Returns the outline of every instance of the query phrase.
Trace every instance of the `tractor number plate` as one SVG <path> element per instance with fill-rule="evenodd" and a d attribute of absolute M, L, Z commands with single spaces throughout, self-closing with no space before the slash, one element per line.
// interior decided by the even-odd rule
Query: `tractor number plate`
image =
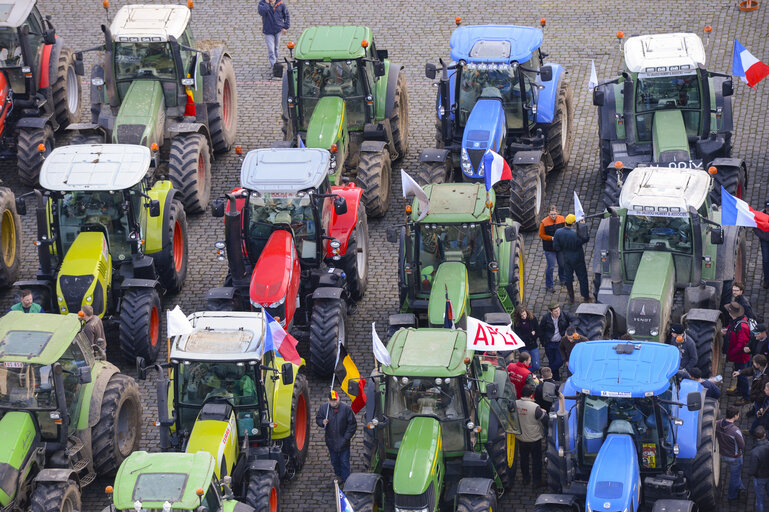
<path fill-rule="evenodd" d="M 6 368 L 21 368 L 25 367 L 23 362 L 18 362 L 8 361 L 3 363 Z"/>
<path fill-rule="evenodd" d="M 632 397 L 632 393 L 628 392 L 608 391 L 601 391 L 601 396 L 603 397 L 626 398 L 630 398 Z"/>

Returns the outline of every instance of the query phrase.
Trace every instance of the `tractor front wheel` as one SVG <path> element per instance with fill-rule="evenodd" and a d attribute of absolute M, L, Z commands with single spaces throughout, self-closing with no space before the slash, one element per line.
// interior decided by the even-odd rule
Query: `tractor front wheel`
<path fill-rule="evenodd" d="M 392 116 L 390 122 L 394 146 L 398 154 L 398 159 L 402 159 L 408 151 L 409 145 L 409 117 L 408 92 L 405 74 L 402 70 L 398 75 L 397 79 Z"/>
<path fill-rule="evenodd" d="M 485 496 L 479 495 L 462 494 L 457 497 L 457 501 L 456 512 L 493 512 L 497 510 L 497 504 L 496 495 L 492 485 L 492 487 Z"/>
<path fill-rule="evenodd" d="M 365 206 L 359 202 L 357 223 L 355 229 L 352 233 L 348 242 L 347 251 L 344 257 L 344 268 L 347 278 L 351 295 L 354 300 L 358 301 L 362 299 L 365 293 L 367 287 L 368 273 L 368 247 L 369 237 L 366 210 Z"/>
<path fill-rule="evenodd" d="M 187 213 L 202 213 L 208 205 L 211 189 L 211 158 L 208 141 L 204 135 L 199 133 L 188 133 L 175 136 L 172 141 L 168 165 L 169 177 L 175 189 L 180 192 L 183 205 Z"/>
<path fill-rule="evenodd" d="M 186 278 L 188 263 L 188 239 L 186 214 L 181 203 L 174 199 L 170 203 L 164 227 L 167 233 L 167 241 L 160 252 L 150 255 L 155 259 L 160 282 L 170 293 L 175 293 L 181 290 Z"/>
<path fill-rule="evenodd" d="M 513 177 L 510 183 L 510 210 L 513 218 L 520 222 L 523 230 L 528 232 L 536 230 L 539 225 L 539 217 L 544 201 L 546 181 L 546 172 L 544 162 L 541 161 L 535 164 L 513 165 L 512 170 Z"/>
<path fill-rule="evenodd" d="M 235 140 L 237 128 L 237 99 L 236 82 L 234 68 L 230 57 L 223 55 L 219 62 L 216 74 L 217 81 L 216 90 L 216 103 L 208 105 L 209 131 L 211 135 L 214 152 L 219 153 L 229 151 Z"/>
<path fill-rule="evenodd" d="M 429 184 L 438 184 L 446 182 L 451 174 L 451 170 L 448 164 L 448 156 L 446 162 L 420 162 L 415 177 L 415 181 L 422 187 Z"/>
<path fill-rule="evenodd" d="M 562 81 L 559 88 L 555 114 L 552 122 L 547 129 L 546 134 L 546 148 L 553 161 L 553 170 L 562 170 L 566 168 L 574 141 L 574 136 L 572 127 L 573 113 L 574 109 L 573 104 L 573 93 L 569 85 Z"/>
<path fill-rule="evenodd" d="M 525 282 L 524 241 L 522 234 L 519 233 L 511 248 L 509 266 L 509 283 L 506 290 L 510 299 L 514 305 L 525 304 Z"/>
<path fill-rule="evenodd" d="M 140 446 L 141 434 L 142 406 L 138 386 L 135 380 L 121 373 L 116 373 L 110 378 L 103 395 L 99 420 L 92 432 L 93 454 L 94 469 L 98 475 L 107 475 L 117 470 L 122 462 L 135 450 Z"/>
<path fill-rule="evenodd" d="M 720 166 L 714 176 L 714 182 L 713 187 L 709 194 L 712 204 L 721 205 L 721 186 L 730 194 L 738 198 L 742 198 L 745 193 L 745 189 L 747 182 L 747 172 L 745 168 L 741 166 Z"/>
<path fill-rule="evenodd" d="M 590 340 L 594 340 L 611 339 L 612 333 L 612 320 L 609 312 L 607 315 L 589 314 L 578 314 L 576 328 L 578 333 Z"/>
<path fill-rule="evenodd" d="M 257 471 L 250 474 L 246 496 L 246 503 L 250 506 L 257 512 L 276 512 L 280 509 L 279 504 L 279 479 L 278 474 L 274 471 Z"/>
<path fill-rule="evenodd" d="M 30 508 L 30 512 L 76 512 L 81 510 L 81 493 L 76 483 L 70 479 L 65 482 L 47 482 L 39 483 L 32 493 Z"/>
<path fill-rule="evenodd" d="M 33 188 L 38 183 L 40 170 L 44 159 L 50 154 L 54 147 L 55 143 L 54 134 L 50 125 L 46 124 L 44 128 L 19 128 L 17 144 L 17 164 L 19 171 L 19 175 L 21 182 Z M 44 151 L 40 151 L 40 145 L 44 145 Z"/>
<path fill-rule="evenodd" d="M 160 349 L 161 302 L 158 293 L 154 288 L 133 288 L 126 291 L 122 297 L 119 321 L 121 354 L 126 362 L 135 362 L 137 356 L 141 356 L 149 363 L 155 362 Z"/>
<path fill-rule="evenodd" d="M 696 347 L 698 357 L 697 366 L 701 371 L 704 378 L 708 378 L 719 373 L 723 335 L 721 333 L 721 323 L 719 319 L 715 323 L 702 320 L 692 320 L 686 322 L 686 329 L 688 334 L 694 342 Z"/>
<path fill-rule="evenodd" d="M 337 352 L 339 343 L 346 344 L 346 303 L 342 300 L 334 300 L 324 299 L 314 301 L 311 318 L 309 343 L 310 353 L 309 361 L 313 372 L 320 377 L 330 377 L 334 371 Z"/>
<path fill-rule="evenodd" d="M 5 187 L 0 187 L 0 289 L 11 287 L 18 277 L 21 259 L 21 240 L 22 236 L 20 218 L 16 210 L 15 197 L 11 190 Z"/>
<path fill-rule="evenodd" d="M 363 199 L 368 215 L 375 217 L 381 217 L 385 215 L 390 203 L 392 184 L 391 159 L 388 151 L 386 147 L 380 152 L 361 152 L 357 174 L 358 185 L 363 189 Z"/>
<path fill-rule="evenodd" d="M 621 188 L 619 181 L 618 171 L 614 169 L 607 169 L 606 171 L 604 184 L 601 196 L 603 205 L 607 208 L 611 206 L 618 206 Z"/>
<path fill-rule="evenodd" d="M 561 475 L 566 473 L 565 469 L 566 463 L 565 458 L 558 455 L 558 449 L 556 448 L 554 426 L 551 424 L 547 438 L 546 455 L 546 474 L 548 486 L 555 493 L 561 493 L 563 484 L 567 482 L 561 482 Z"/>
<path fill-rule="evenodd" d="M 515 436 L 507 433 L 497 418 L 494 412 L 490 410 L 488 440 L 486 449 L 505 490 L 512 488 L 515 478 L 517 465 L 515 459 Z"/>
<path fill-rule="evenodd" d="M 52 62 L 51 66 L 56 65 L 55 75 L 52 68 L 50 82 L 52 86 L 52 94 L 54 110 L 54 115 L 60 131 L 69 125 L 78 121 L 80 117 L 82 85 L 75 69 L 74 59 L 71 50 L 64 48 L 60 49 L 57 62 Z"/>
<path fill-rule="evenodd" d="M 303 373 L 298 373 L 294 382 L 291 406 L 291 422 L 290 437 L 284 440 L 282 446 L 282 451 L 288 458 L 289 462 L 293 467 L 296 472 L 300 471 L 305 463 L 308 452 L 310 439 L 310 396 L 307 378 Z"/>
<path fill-rule="evenodd" d="M 687 481 L 690 487 L 691 499 L 696 502 L 700 510 L 704 512 L 710 512 L 718 509 L 718 488 L 720 477 L 720 456 L 715 434 L 715 429 L 718 411 L 718 404 L 716 400 L 706 398 L 702 411 L 698 449 L 694 459 L 687 471 Z"/>
<path fill-rule="evenodd" d="M 350 505 L 355 512 L 377 512 L 382 510 L 378 499 L 381 494 L 381 487 L 378 486 L 374 493 L 369 493 L 350 491 L 346 491 L 345 494 Z"/>

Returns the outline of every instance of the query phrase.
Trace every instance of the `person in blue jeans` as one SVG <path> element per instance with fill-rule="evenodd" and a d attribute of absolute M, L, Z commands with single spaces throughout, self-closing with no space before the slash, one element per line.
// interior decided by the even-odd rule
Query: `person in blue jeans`
<path fill-rule="evenodd" d="M 760 426 L 755 429 L 753 434 L 757 441 L 747 457 L 746 467 L 748 475 L 753 478 L 755 497 L 755 512 L 764 512 L 764 502 L 769 492 L 769 442 L 766 438 L 766 431 L 764 427 Z"/>
<path fill-rule="evenodd" d="M 278 52 L 280 41 L 280 36 L 286 33 L 290 26 L 290 16 L 287 8 L 283 0 L 260 0 L 258 6 L 258 11 L 262 18 L 263 24 L 263 34 L 267 47 L 269 64 L 271 69 L 278 60 L 279 56 Z"/>
<path fill-rule="evenodd" d="M 769 231 L 764 231 L 756 227 L 754 228 L 754 232 L 760 243 L 762 256 L 762 287 L 765 289 L 769 289 Z M 766 200 L 763 211 L 765 213 L 769 213 L 769 201 Z"/>
<path fill-rule="evenodd" d="M 525 344 L 525 347 L 519 351 L 530 353 L 531 361 L 530 371 L 535 372 L 540 369 L 540 357 L 538 339 L 538 332 L 539 326 L 536 318 L 524 305 L 520 304 L 515 309 L 513 317 L 514 331 Z"/>
<path fill-rule="evenodd" d="M 577 318 L 567 312 L 561 310 L 559 303 L 555 302 L 548 305 L 548 311 L 541 318 L 539 322 L 539 338 L 541 343 L 545 348 L 545 352 L 548 359 L 549 366 L 552 370 L 555 379 L 560 381 L 560 369 L 563 364 L 559 348 L 561 339 L 565 334 L 566 330 Z"/>
<path fill-rule="evenodd" d="M 340 401 L 337 391 L 331 390 L 328 396 L 328 402 L 320 407 L 316 416 L 316 424 L 324 430 L 326 444 L 329 451 L 330 460 L 336 476 L 341 486 L 350 475 L 350 443 L 357 429 L 357 420 L 350 406 Z"/>
<path fill-rule="evenodd" d="M 546 293 L 551 293 L 555 292 L 553 274 L 557 264 L 558 267 L 558 276 L 560 285 L 566 285 L 563 267 L 558 260 L 558 254 L 553 245 L 553 236 L 557 230 L 565 226 L 565 220 L 563 216 L 559 215 L 556 205 L 551 205 L 549 209 L 549 214 L 541 222 L 539 228 L 539 237 L 542 241 L 544 254 L 546 259 L 546 272 L 545 276 L 546 288 Z"/>
<path fill-rule="evenodd" d="M 719 444 L 719 450 L 722 460 L 725 464 L 729 475 L 728 500 L 735 500 L 739 498 L 740 494 L 745 488 L 741 478 L 741 474 L 743 463 L 743 455 L 745 443 L 742 433 L 736 423 L 740 417 L 740 412 L 738 408 L 733 406 L 728 406 L 725 417 L 718 421 L 716 425 L 716 434 Z"/>

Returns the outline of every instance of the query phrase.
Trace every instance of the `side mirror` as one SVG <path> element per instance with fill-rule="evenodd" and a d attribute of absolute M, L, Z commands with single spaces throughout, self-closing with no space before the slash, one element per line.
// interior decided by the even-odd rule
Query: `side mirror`
<path fill-rule="evenodd" d="M 333 201 L 334 211 L 336 215 L 343 215 L 347 213 L 347 206 L 346 199 L 341 196 L 336 196 Z"/>
<path fill-rule="evenodd" d="M 602 89 L 596 88 L 593 91 L 593 105 L 596 106 L 603 106 L 605 102 L 604 92 Z"/>
<path fill-rule="evenodd" d="M 731 80 L 727 80 L 722 83 L 722 96 L 726 97 L 734 95 L 733 94 L 733 83 Z"/>
<path fill-rule="evenodd" d="M 384 49 L 378 49 L 376 52 L 377 59 L 381 60 L 382 61 L 388 58 L 388 50 Z"/>
<path fill-rule="evenodd" d="M 514 226 L 506 226 L 504 231 L 505 235 L 505 240 L 508 242 L 512 242 L 516 240 L 518 234 L 517 231 Z"/>
<path fill-rule="evenodd" d="M 702 406 L 702 397 L 701 393 L 697 392 L 692 392 L 687 394 L 687 409 L 690 411 L 697 411 L 701 410 Z"/>
<path fill-rule="evenodd" d="M 91 376 L 91 368 L 86 366 L 84 367 L 78 367 L 78 380 L 80 384 L 87 384 L 92 381 Z"/>
<path fill-rule="evenodd" d="M 396 243 L 399 241 L 401 228 L 400 226 L 387 226 L 386 229 L 386 238 L 387 242 L 392 243 Z"/>
<path fill-rule="evenodd" d="M 137 356 L 136 361 L 137 376 L 139 380 L 146 380 L 146 364 L 145 359 L 141 356 Z"/>
<path fill-rule="evenodd" d="M 201 51 L 203 63 L 204 62 L 210 62 L 211 60 L 211 55 L 209 51 L 203 51 L 202 53 Z"/>
<path fill-rule="evenodd" d="M 74 67 L 77 75 L 82 77 L 85 73 L 84 72 L 83 52 L 78 52 L 74 54 Z"/>
<path fill-rule="evenodd" d="M 273 66 L 272 72 L 273 76 L 274 77 L 278 78 L 282 78 L 284 70 L 284 67 L 282 63 L 276 62 Z"/>
<path fill-rule="evenodd" d="M 218 218 L 224 217 L 225 207 L 225 201 L 220 199 L 216 199 L 211 202 L 211 211 L 213 217 Z"/>
<path fill-rule="evenodd" d="M 160 215 L 160 205 L 158 200 L 150 200 L 149 205 L 149 211 L 150 217 L 159 217 Z"/>
<path fill-rule="evenodd" d="M 499 391 L 498 387 L 496 383 L 487 383 L 486 386 L 486 394 L 487 398 L 494 400 L 499 398 Z"/>
<path fill-rule="evenodd" d="M 55 30 L 48 28 L 50 29 L 45 29 L 43 35 L 44 44 L 49 45 L 56 44 Z"/>
<path fill-rule="evenodd" d="M 425 74 L 426 78 L 431 79 L 435 79 L 436 77 L 437 72 L 436 67 L 435 65 L 430 63 L 426 63 L 425 68 Z"/>
<path fill-rule="evenodd" d="M 711 231 L 711 244 L 716 245 L 720 245 L 724 243 L 724 231 L 722 227 L 713 227 Z"/>
<path fill-rule="evenodd" d="M 22 198 L 16 198 L 15 200 L 15 204 L 17 212 L 20 215 L 26 215 L 27 211 L 26 206 L 26 201 Z"/>
<path fill-rule="evenodd" d="M 385 63 L 380 61 L 376 61 L 375 63 L 374 61 L 374 73 L 376 77 L 380 77 L 385 75 L 386 70 L 385 69 Z"/>
<path fill-rule="evenodd" d="M 543 397 L 546 401 L 553 402 L 557 397 L 557 386 L 552 382 L 543 382 Z"/>
<path fill-rule="evenodd" d="M 552 81 L 553 77 L 553 71 L 551 66 L 547 65 L 548 66 L 543 66 L 540 71 L 540 78 L 542 82 L 547 82 Z"/>
<path fill-rule="evenodd" d="M 281 368 L 281 381 L 283 385 L 289 385 L 294 382 L 293 365 L 289 362 L 284 362 Z"/>

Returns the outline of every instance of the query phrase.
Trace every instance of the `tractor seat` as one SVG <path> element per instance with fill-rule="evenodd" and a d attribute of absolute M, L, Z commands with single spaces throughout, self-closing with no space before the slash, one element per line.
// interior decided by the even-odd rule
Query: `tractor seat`
<path fill-rule="evenodd" d="M 635 431 L 632 425 L 629 421 L 625 420 L 614 420 L 610 423 L 607 434 L 627 434 L 633 436 L 635 435 Z"/>

